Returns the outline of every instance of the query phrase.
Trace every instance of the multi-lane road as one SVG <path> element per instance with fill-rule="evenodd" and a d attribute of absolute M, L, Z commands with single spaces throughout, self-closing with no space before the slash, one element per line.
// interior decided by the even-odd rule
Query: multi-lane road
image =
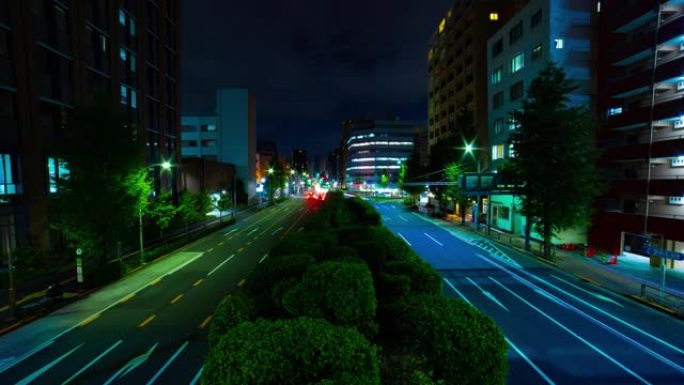
<path fill-rule="evenodd" d="M 268 256 L 268 252 L 287 232 L 299 230 L 299 222 L 309 211 L 307 204 L 298 198 L 266 209 L 200 240 L 81 300 L 0 338 L 0 384 L 193 384 L 198 383 L 207 349 L 207 331 L 214 308 L 227 295 L 240 287 L 251 270 Z"/>
<path fill-rule="evenodd" d="M 443 277 L 445 293 L 469 302 L 493 318 L 505 333 L 509 347 L 509 384 L 595 384 L 599 385 L 618 384 L 684 384 L 684 322 L 583 282 L 579 279 L 510 249 L 497 246 L 471 233 L 459 232 L 441 222 L 406 210 L 398 202 L 374 203 L 387 227 L 403 239 L 420 255 L 435 267 Z"/>

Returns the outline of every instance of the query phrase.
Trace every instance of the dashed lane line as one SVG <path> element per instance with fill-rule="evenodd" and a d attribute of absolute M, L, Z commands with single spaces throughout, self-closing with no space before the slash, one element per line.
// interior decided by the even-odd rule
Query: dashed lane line
<path fill-rule="evenodd" d="M 202 278 L 199 279 L 193 283 L 193 287 L 195 287 L 203 283 L 204 279 Z"/>
<path fill-rule="evenodd" d="M 210 315 L 206 317 L 198 326 L 199 329 L 204 329 L 209 323 L 212 318 L 212 315 Z"/>
<path fill-rule="evenodd" d="M 423 234 L 439 245 L 443 247 L 444 245 L 440 242 L 428 234 L 426 233 Z"/>
<path fill-rule="evenodd" d="M 155 383 L 156 381 L 170 365 L 181 353 L 187 346 L 189 343 L 189 341 L 185 341 L 181 346 L 157 372 L 147 383 L 147 385 L 151 385 Z"/>
<path fill-rule="evenodd" d="M 143 321 L 137 326 L 140 328 L 144 327 L 147 325 L 153 320 L 156 318 L 156 315 L 151 315 Z"/>
<path fill-rule="evenodd" d="M 175 297 L 175 298 L 170 301 L 171 304 L 175 304 L 185 295 L 181 294 L 180 294 Z"/>

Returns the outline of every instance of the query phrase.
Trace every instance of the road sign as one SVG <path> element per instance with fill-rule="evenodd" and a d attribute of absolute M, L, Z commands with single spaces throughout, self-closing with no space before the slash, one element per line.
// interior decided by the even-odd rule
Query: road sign
<path fill-rule="evenodd" d="M 670 259 L 679 260 L 684 260 L 684 253 L 681 253 L 660 248 L 652 246 L 648 246 L 644 249 L 649 255 L 654 256 Z"/>
<path fill-rule="evenodd" d="M 77 276 L 77 282 L 79 283 L 83 283 L 83 265 L 81 256 L 76 258 Z M 77 249 L 77 254 L 79 250 L 81 250 L 82 249 Z"/>

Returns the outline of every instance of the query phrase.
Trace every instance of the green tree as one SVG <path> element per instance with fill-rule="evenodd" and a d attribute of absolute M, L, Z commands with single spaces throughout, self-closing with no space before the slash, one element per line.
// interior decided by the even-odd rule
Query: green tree
<path fill-rule="evenodd" d="M 454 210 L 456 210 L 456 203 L 460 208 L 461 223 L 465 224 L 465 212 L 468 205 L 470 203 L 468 198 L 459 184 L 449 184 L 444 190 L 443 196 L 454 202 Z M 458 183 L 463 172 L 462 166 L 457 163 L 449 163 L 445 169 L 446 181 L 453 183 Z"/>
<path fill-rule="evenodd" d="M 225 193 L 222 191 L 219 196 L 213 203 L 215 207 L 219 212 L 219 222 L 222 218 L 222 213 L 227 210 L 228 210 L 233 207 L 233 203 L 232 198 L 229 194 Z"/>
<path fill-rule="evenodd" d="M 333 384 L 380 385 L 379 366 L 376 348 L 355 330 L 332 325 L 324 320 L 300 317 L 293 319 L 272 321 L 263 319 L 252 322 L 243 322 L 232 328 L 211 347 L 206 359 L 202 381 L 203 385 L 272 385 Z"/>
<path fill-rule="evenodd" d="M 153 219 L 159 230 L 160 239 L 164 237 L 164 231 L 168 229 L 173 219 L 176 215 L 179 209 L 174 205 L 171 193 L 169 192 L 163 192 L 153 200 L 150 206 L 149 211 L 150 217 Z"/>
<path fill-rule="evenodd" d="M 595 144 L 596 124 L 586 107 L 569 106 L 568 94 L 576 89 L 576 85 L 566 78 L 564 71 L 550 63 L 531 84 L 521 110 L 513 112 L 512 119 L 520 125 L 520 129 L 511 135 L 510 142 L 517 155 L 510 160 L 510 168 L 523 183 L 520 191 L 522 199 L 522 211 L 544 239 L 544 255 L 550 257 L 552 236 L 560 230 L 589 223 L 593 199 L 600 193 L 601 185 L 596 165 L 597 155 Z"/>
<path fill-rule="evenodd" d="M 412 155 L 404 162 L 402 162 L 399 177 L 399 187 L 408 194 L 410 195 L 414 206 L 415 206 L 418 198 L 421 193 L 425 191 L 425 187 L 424 184 L 414 185 L 407 185 L 407 183 L 419 183 L 426 180 L 427 176 L 422 176 L 427 173 L 427 169 L 421 165 L 417 149 L 414 149 Z"/>
<path fill-rule="evenodd" d="M 137 191 L 129 185 L 144 167 L 144 145 L 135 128 L 127 125 L 117 101 L 104 95 L 96 95 L 91 103 L 77 106 L 68 116 L 62 135 L 57 140 L 55 156 L 65 161 L 70 171 L 69 177 L 58 181 L 59 193 L 52 202 L 51 226 L 61 231 L 72 244 L 81 248 L 91 257 L 98 259 L 100 264 L 106 263 L 108 253 L 112 251 L 118 242 L 130 239 L 145 189 Z"/>
<path fill-rule="evenodd" d="M 390 182 L 390 178 L 387 172 L 386 171 L 381 174 L 379 184 L 381 187 L 385 187 L 389 186 Z"/>
<path fill-rule="evenodd" d="M 272 204 L 274 197 L 275 193 L 279 190 L 281 190 L 281 195 L 284 194 L 284 190 L 286 186 L 287 180 L 287 175 L 284 167 L 282 163 L 279 159 L 275 158 L 271 160 L 268 166 L 267 181 L 267 189 L 268 199 Z"/>

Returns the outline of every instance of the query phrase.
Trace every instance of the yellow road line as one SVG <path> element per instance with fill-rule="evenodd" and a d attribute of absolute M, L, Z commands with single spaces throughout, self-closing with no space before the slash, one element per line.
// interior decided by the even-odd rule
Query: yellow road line
<path fill-rule="evenodd" d="M 124 297 L 118 302 L 120 303 L 124 303 L 128 301 L 134 297 L 135 295 L 135 293 L 131 293 Z"/>
<path fill-rule="evenodd" d="M 234 237 L 232 236 L 231 236 L 227 239 L 230 240 Z"/>
<path fill-rule="evenodd" d="M 238 286 L 242 286 L 246 283 L 246 279 L 243 278 L 238 284 Z"/>
<path fill-rule="evenodd" d="M 252 244 L 252 241 L 249 241 L 245 244 L 248 246 Z"/>
<path fill-rule="evenodd" d="M 212 318 L 212 316 L 210 315 L 206 317 L 203 322 L 199 324 L 198 328 L 200 329 L 204 329 L 208 324 Z"/>
<path fill-rule="evenodd" d="M 156 318 L 156 315 L 152 315 L 150 316 L 139 324 L 138 327 L 140 328 L 144 327 L 148 324 L 154 319 Z"/>
<path fill-rule="evenodd" d="M 88 318 L 79 324 L 80 327 L 84 327 L 98 318 L 99 318 L 100 314 L 98 313 Z"/>
<path fill-rule="evenodd" d="M 150 283 L 148 286 L 152 286 L 156 285 L 160 283 L 162 278 L 161 277 L 156 279 L 151 282 Z"/>
<path fill-rule="evenodd" d="M 198 279 L 194 284 L 193 282 L 193 287 L 195 287 L 199 285 L 203 282 L 203 279 L 202 278 Z"/>
<path fill-rule="evenodd" d="M 174 304 L 180 300 L 183 296 L 183 294 L 180 294 L 177 296 L 173 299 L 172 299 L 170 303 L 173 304 Z"/>
<path fill-rule="evenodd" d="M 207 250 L 207 253 L 211 253 L 214 249 L 215 248 L 211 248 Z"/>
<path fill-rule="evenodd" d="M 219 246 L 221 246 L 225 244 L 224 240 L 223 242 L 222 240 L 219 244 Z"/>
<path fill-rule="evenodd" d="M 242 252 L 244 249 L 244 247 L 243 247 L 239 249 L 238 252 Z"/>

